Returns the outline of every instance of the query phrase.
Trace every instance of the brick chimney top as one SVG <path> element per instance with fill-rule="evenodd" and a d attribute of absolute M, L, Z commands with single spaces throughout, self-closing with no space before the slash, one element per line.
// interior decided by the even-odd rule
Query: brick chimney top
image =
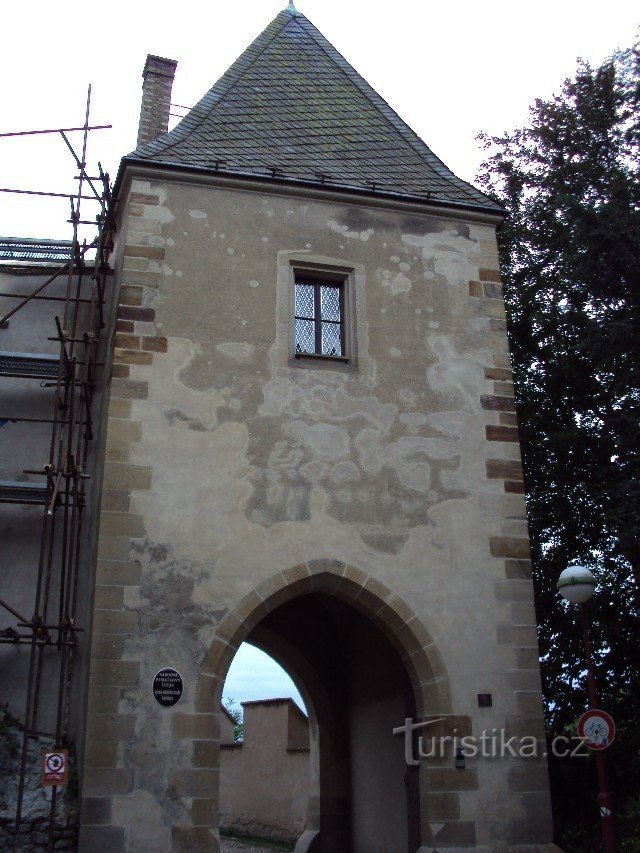
<path fill-rule="evenodd" d="M 137 148 L 167 132 L 169 116 L 172 85 L 178 61 L 148 54 L 143 71 L 143 90 L 137 144 Z"/>

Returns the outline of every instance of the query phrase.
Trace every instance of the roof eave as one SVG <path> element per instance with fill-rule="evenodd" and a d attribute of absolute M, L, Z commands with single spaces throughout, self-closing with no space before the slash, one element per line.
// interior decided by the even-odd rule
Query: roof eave
<path fill-rule="evenodd" d="M 331 182 L 310 181 L 250 173 L 225 169 L 212 169 L 200 166 L 158 161 L 128 155 L 122 158 L 113 190 L 113 196 L 116 204 L 127 169 L 136 167 L 156 171 L 163 171 L 194 176 L 202 176 L 248 184 L 253 183 L 273 187 L 311 190 L 329 195 L 336 194 L 344 194 L 377 202 L 404 203 L 442 210 L 450 210 L 473 214 L 485 217 L 497 225 L 501 225 L 507 215 L 506 209 L 496 203 L 484 205 L 463 202 L 429 196 L 424 196 L 343 185 Z"/>

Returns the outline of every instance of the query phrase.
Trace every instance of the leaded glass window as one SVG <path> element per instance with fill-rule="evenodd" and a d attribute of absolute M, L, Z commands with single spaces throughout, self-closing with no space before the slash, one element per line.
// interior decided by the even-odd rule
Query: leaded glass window
<path fill-rule="evenodd" d="M 332 357 L 341 357 L 345 356 L 344 337 L 344 311 L 343 304 L 344 296 L 342 283 L 328 281 L 297 275 L 295 283 L 295 349 L 297 355 L 311 354 Z"/>

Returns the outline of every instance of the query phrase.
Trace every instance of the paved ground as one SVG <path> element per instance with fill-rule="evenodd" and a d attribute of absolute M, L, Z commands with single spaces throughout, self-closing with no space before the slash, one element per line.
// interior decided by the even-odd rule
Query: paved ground
<path fill-rule="evenodd" d="M 248 843 L 230 839 L 222 838 L 221 841 L 220 853 L 273 853 L 283 851 L 282 847 L 267 845 L 258 846 Z"/>

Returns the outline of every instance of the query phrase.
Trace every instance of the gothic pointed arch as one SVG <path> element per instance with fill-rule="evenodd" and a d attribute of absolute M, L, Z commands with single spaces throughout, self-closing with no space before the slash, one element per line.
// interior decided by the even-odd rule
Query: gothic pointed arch
<path fill-rule="evenodd" d="M 314 559 L 287 569 L 263 581 L 250 590 L 221 621 L 203 663 L 198 686 L 197 711 L 210 710 L 212 696 L 219 702 L 227 671 L 239 647 L 261 620 L 278 607 L 302 595 L 313 592 L 324 592 L 345 601 L 371 620 L 378 627 L 397 650 L 406 669 L 414 691 L 417 717 L 452 713 L 449 681 L 440 654 L 427 629 L 405 601 L 377 578 L 355 566 L 334 559 Z M 206 707 L 201 707 L 199 701 L 205 702 Z"/>

